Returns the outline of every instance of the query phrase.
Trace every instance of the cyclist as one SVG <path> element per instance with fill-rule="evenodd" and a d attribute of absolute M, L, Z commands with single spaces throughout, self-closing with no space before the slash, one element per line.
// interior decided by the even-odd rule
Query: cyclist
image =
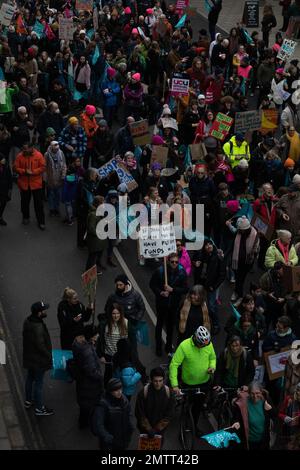
<path fill-rule="evenodd" d="M 246 348 L 242 346 L 240 336 L 232 336 L 229 340 L 225 349 L 218 358 L 216 372 L 214 376 L 214 383 L 217 388 L 221 387 L 230 388 L 238 388 L 249 384 L 254 379 L 255 371 L 252 354 Z"/>
<path fill-rule="evenodd" d="M 178 367 L 182 367 L 181 373 L 182 379 L 181 384 L 181 388 L 187 389 L 200 388 L 202 392 L 206 393 L 209 391 L 210 379 L 216 368 L 216 356 L 209 331 L 203 326 L 199 326 L 193 336 L 183 341 L 178 347 L 171 361 L 169 371 L 169 375 L 171 386 L 176 395 L 180 395 L 180 390 L 178 380 Z M 203 401 L 202 395 L 195 394 L 191 397 L 192 401 L 192 412 L 196 430 L 196 435 L 201 435 L 201 431 L 197 429 L 197 425 Z"/>

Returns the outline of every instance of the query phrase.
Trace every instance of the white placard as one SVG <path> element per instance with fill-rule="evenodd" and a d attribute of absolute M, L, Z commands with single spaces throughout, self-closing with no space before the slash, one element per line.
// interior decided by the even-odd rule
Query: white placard
<path fill-rule="evenodd" d="M 15 12 L 15 8 L 14 6 L 9 4 L 3 3 L 1 7 L 0 14 L 0 23 L 5 26 L 9 26 Z"/>
<path fill-rule="evenodd" d="M 140 254 L 145 258 L 162 258 L 176 252 L 177 251 L 176 244 L 175 232 L 173 224 L 167 224 L 165 225 L 147 226 L 143 227 L 142 225 L 140 232 Z"/>
<path fill-rule="evenodd" d="M 277 58 L 286 62 L 294 53 L 297 44 L 298 43 L 294 41 L 289 39 L 284 39 L 284 41 L 277 55 Z"/>

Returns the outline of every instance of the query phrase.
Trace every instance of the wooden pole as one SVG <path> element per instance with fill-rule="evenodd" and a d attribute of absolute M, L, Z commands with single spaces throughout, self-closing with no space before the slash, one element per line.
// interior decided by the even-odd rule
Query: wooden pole
<path fill-rule="evenodd" d="M 164 257 L 164 273 L 165 285 L 168 285 L 168 281 L 167 266 L 167 257 Z"/>

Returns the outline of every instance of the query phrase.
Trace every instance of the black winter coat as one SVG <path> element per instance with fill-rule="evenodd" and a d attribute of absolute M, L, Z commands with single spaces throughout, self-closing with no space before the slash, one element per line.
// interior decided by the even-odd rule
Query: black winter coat
<path fill-rule="evenodd" d="M 67 301 L 64 300 L 59 303 L 57 311 L 57 315 L 59 324 L 61 329 L 60 337 L 61 341 L 61 348 L 64 350 L 71 350 L 73 342 L 75 337 L 83 334 L 84 324 L 86 322 L 88 322 L 91 317 L 92 313 L 92 309 L 86 307 L 80 302 L 74 305 L 69 304 Z M 73 319 L 80 314 L 82 315 L 81 320 L 77 322 Z"/>
<path fill-rule="evenodd" d="M 156 299 L 156 306 L 157 310 L 164 311 L 166 315 L 169 310 L 174 310 L 175 313 L 178 309 L 183 296 L 188 292 L 187 277 L 185 269 L 180 265 L 174 270 L 168 267 L 168 285 L 173 288 L 173 292 L 167 298 L 160 295 L 160 294 L 164 289 L 165 282 L 164 275 L 164 271 L 163 267 L 159 267 L 159 268 L 155 270 L 151 278 L 149 285 L 151 289 L 155 295 Z"/>
<path fill-rule="evenodd" d="M 286 310 L 287 316 L 291 319 L 292 325 L 292 329 L 298 339 L 300 339 L 300 302 L 299 302 L 295 299 L 290 299 L 289 301 L 288 299 L 286 306 Z"/>
<path fill-rule="evenodd" d="M 79 373 L 76 382 L 77 401 L 79 406 L 85 408 L 92 408 L 101 398 L 104 390 L 103 383 L 103 378 L 99 358 L 97 355 L 95 347 L 84 339 L 82 343 L 75 340 L 72 347 L 74 359 L 78 368 Z"/>
<path fill-rule="evenodd" d="M 252 356 L 251 352 L 245 350 L 245 354 L 242 354 L 240 358 L 238 378 L 238 388 L 244 385 L 248 385 L 254 379 L 255 371 L 253 360 L 253 356 Z M 214 383 L 223 387 L 227 387 L 224 381 L 227 371 L 226 366 L 226 359 L 227 347 L 220 355 L 218 358 L 217 363 L 216 371 L 214 375 Z"/>
<path fill-rule="evenodd" d="M 130 413 L 130 404 L 124 395 L 119 399 L 113 397 L 110 393 L 106 393 L 105 395 L 96 406 L 92 418 L 92 427 L 93 433 L 99 437 L 101 449 L 104 450 L 124 450 L 128 447 L 134 427 L 131 422 Z"/>
<path fill-rule="evenodd" d="M 197 261 L 201 261 L 200 267 L 194 269 L 194 284 L 202 284 L 208 292 L 214 291 L 222 284 L 225 279 L 226 275 L 226 268 L 224 258 L 218 255 L 216 248 L 215 247 L 211 255 L 206 254 L 203 250 L 197 251 L 194 256 L 193 262 Z M 205 275 L 202 275 L 203 267 L 206 263 L 207 267 Z"/>
<path fill-rule="evenodd" d="M 60 113 L 52 113 L 47 110 L 45 111 L 44 111 L 40 117 L 37 125 L 37 129 L 39 133 L 39 137 L 40 141 L 44 140 L 46 136 L 46 130 L 50 127 L 54 129 L 56 134 L 56 138 L 57 140 L 60 135 L 60 134 L 64 127 L 64 123 L 62 114 Z"/>
<path fill-rule="evenodd" d="M 8 200 L 8 194 L 12 189 L 12 183 L 13 183 L 11 170 L 7 159 L 5 165 L 1 165 L 1 162 L 0 165 L 0 199 Z M 2 155 L 0 153 L 0 160 L 2 159 Z"/>
<path fill-rule="evenodd" d="M 145 313 L 145 307 L 144 302 L 139 292 L 138 292 L 131 287 L 127 292 L 122 293 L 116 292 L 108 297 L 105 307 L 105 312 L 107 315 L 111 308 L 113 303 L 117 303 L 124 307 L 124 311 L 125 317 L 131 321 L 136 322 L 142 319 Z"/>
<path fill-rule="evenodd" d="M 25 321 L 23 327 L 23 368 L 31 370 L 39 370 L 37 369 L 47 370 L 52 369 L 52 346 L 50 336 L 47 328 L 42 319 L 31 315 Z"/>

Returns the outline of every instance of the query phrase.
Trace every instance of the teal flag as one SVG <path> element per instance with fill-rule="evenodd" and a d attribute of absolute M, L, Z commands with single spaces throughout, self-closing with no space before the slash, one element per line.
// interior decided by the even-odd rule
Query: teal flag
<path fill-rule="evenodd" d="M 175 27 L 177 29 L 184 27 L 187 17 L 186 13 L 185 15 L 182 16 L 178 22 Z"/>
<path fill-rule="evenodd" d="M 44 36 L 44 26 L 40 21 L 36 20 L 34 26 L 33 25 L 33 30 L 37 35 L 40 38 Z"/>
<path fill-rule="evenodd" d="M 207 435 L 201 436 L 201 439 L 205 439 L 208 443 L 214 447 L 219 448 L 226 448 L 230 445 L 230 441 L 234 441 L 240 444 L 241 442 L 237 434 L 236 433 L 232 433 L 225 430 L 220 430 L 213 433 Z"/>
<path fill-rule="evenodd" d="M 94 53 L 92 57 L 92 64 L 95 65 L 100 56 L 100 52 L 98 46 L 99 45 L 96 45 Z"/>
<path fill-rule="evenodd" d="M 233 314 L 237 321 L 238 320 L 241 318 L 241 314 L 238 311 L 233 304 L 230 304 L 231 308 Z"/>

